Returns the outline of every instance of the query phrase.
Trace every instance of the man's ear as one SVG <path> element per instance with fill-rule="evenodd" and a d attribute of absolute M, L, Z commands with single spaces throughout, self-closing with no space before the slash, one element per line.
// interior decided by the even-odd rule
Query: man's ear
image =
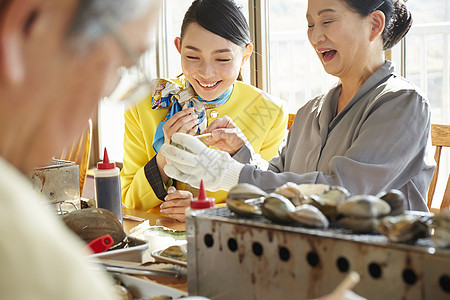
<path fill-rule="evenodd" d="M 174 40 L 174 41 L 175 46 L 177 50 L 181 55 L 181 39 L 180 37 L 176 37 Z"/>
<path fill-rule="evenodd" d="M 24 52 L 25 41 L 30 30 L 37 16 L 37 10 L 38 12 L 36 1 L 32 0 L 11 0 L 4 8 L 0 18 L 0 79 L 6 82 L 15 83 L 21 82 L 25 77 Z"/>
<path fill-rule="evenodd" d="M 371 13 L 371 28 L 370 41 L 374 41 L 379 35 L 381 35 L 384 29 L 385 25 L 385 17 L 384 13 L 379 10 L 375 10 L 375 11 Z"/>
<path fill-rule="evenodd" d="M 253 49 L 253 45 L 254 44 L 250 43 L 248 44 L 247 44 L 244 50 L 243 57 L 241 65 L 241 68 L 250 57 L 252 55 Z"/>

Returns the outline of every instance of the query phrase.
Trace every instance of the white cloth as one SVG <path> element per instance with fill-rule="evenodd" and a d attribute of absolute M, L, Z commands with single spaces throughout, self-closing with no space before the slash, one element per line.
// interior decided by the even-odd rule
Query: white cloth
<path fill-rule="evenodd" d="M 0 299 L 22 299 L 45 300 L 116 299 L 112 292 L 112 283 L 107 275 L 102 272 L 94 270 L 97 266 L 92 266 L 86 261 L 83 243 L 69 231 L 55 213 L 51 211 L 49 207 L 42 204 L 39 195 L 34 190 L 29 179 L 0 157 L 0 281 Z"/>
<path fill-rule="evenodd" d="M 236 161 L 227 152 L 209 148 L 202 142 L 190 135 L 181 133 L 176 133 L 171 138 L 171 142 L 181 145 L 182 149 L 170 144 L 164 144 L 161 148 L 161 152 L 165 157 L 168 163 L 163 169 L 169 177 L 185 182 L 194 187 L 199 188 L 201 179 L 203 179 L 205 189 L 210 191 L 229 190 L 238 183 L 239 174 L 244 165 Z"/>

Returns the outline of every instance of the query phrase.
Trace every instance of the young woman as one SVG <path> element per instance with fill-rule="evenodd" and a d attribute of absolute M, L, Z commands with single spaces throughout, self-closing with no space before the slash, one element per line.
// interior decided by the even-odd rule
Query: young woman
<path fill-rule="evenodd" d="M 204 147 L 188 136 L 177 134 L 172 137 L 176 143 L 181 144 L 192 153 L 167 145 L 161 149 L 169 163 L 165 167 L 166 174 L 197 186 L 201 178 L 205 180 L 205 188 L 214 190 L 218 187 L 228 189 L 238 183 L 252 183 L 269 192 L 287 182 L 304 183 L 319 183 L 343 186 L 353 194 L 375 194 L 390 189 L 400 189 L 409 201 L 405 204 L 407 209 L 427 211 L 425 197 L 434 169 L 425 158 L 429 139 L 431 110 L 427 97 L 415 85 L 395 73 L 393 63 L 384 60 L 384 51 L 394 46 L 408 32 L 413 19 L 402 0 L 309 0 L 307 13 L 309 41 L 320 59 L 326 72 L 339 78 L 338 84 L 327 92 L 313 99 L 300 109 L 290 130 L 286 145 L 278 157 L 271 160 L 267 171 L 247 163 L 250 157 L 244 147 L 234 156 L 239 162 L 215 150 Z M 207 178 L 195 162 L 214 155 L 217 165 L 227 166 L 218 169 Z"/>
<path fill-rule="evenodd" d="M 287 117 L 279 100 L 249 85 L 237 80 L 241 69 L 252 53 L 252 46 L 247 22 L 234 0 L 195 0 L 185 15 L 181 30 L 181 36 L 175 39 L 175 45 L 181 56 L 181 65 L 184 76 L 171 80 L 158 80 L 152 96 L 125 113 L 125 128 L 123 168 L 121 172 L 123 202 L 125 206 L 146 211 L 161 204 L 161 211 L 178 220 L 184 221 L 184 212 L 193 194 L 185 189 L 191 188 L 180 182 L 172 182 L 164 172 L 165 160 L 159 151 L 162 144 L 169 143 L 172 135 L 178 132 L 194 135 L 201 133 L 208 132 L 207 127 L 215 120 L 227 115 L 230 123 L 235 123 L 241 129 L 256 152 L 266 159 L 270 159 L 276 155 L 286 131 Z M 227 192 L 220 191 L 207 196 L 216 198 L 216 202 L 224 202 Z"/>

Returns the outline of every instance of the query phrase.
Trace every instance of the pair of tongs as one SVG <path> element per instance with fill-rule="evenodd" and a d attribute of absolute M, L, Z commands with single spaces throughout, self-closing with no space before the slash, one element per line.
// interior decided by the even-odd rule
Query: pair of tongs
<path fill-rule="evenodd" d="M 128 274 L 133 275 L 156 276 L 160 276 L 174 278 L 185 278 L 187 273 L 186 268 L 173 264 L 163 264 L 141 265 L 140 263 L 123 261 L 109 260 L 102 259 L 97 261 L 99 263 L 103 265 L 107 271 L 111 272 Z"/>

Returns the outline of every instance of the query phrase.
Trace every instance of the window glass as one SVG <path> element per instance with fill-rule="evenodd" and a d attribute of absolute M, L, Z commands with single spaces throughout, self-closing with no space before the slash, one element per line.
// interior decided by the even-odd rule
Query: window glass
<path fill-rule="evenodd" d="M 174 43 L 174 39 L 180 36 L 181 28 L 182 23 L 184 15 L 190 6 L 193 1 L 179 0 L 171 0 L 166 2 L 166 16 L 167 40 L 165 45 L 168 56 L 167 65 L 168 63 L 168 75 L 170 78 L 174 78 L 182 73 L 180 61 L 180 55 L 176 49 Z"/>
<path fill-rule="evenodd" d="M 270 67 L 270 93 L 286 101 L 289 113 L 296 113 L 300 107 L 315 96 L 329 89 L 333 84 L 337 82 L 337 78 L 330 75 L 325 72 L 320 61 L 308 40 L 307 35 L 307 23 L 306 19 L 307 1 L 301 0 L 269 0 L 269 23 Z"/>
<path fill-rule="evenodd" d="M 450 66 L 449 62 L 450 58 L 450 1 L 446 0 L 411 0 L 406 3 L 412 14 L 414 22 L 412 27 L 406 37 L 406 77 L 424 90 L 430 101 L 432 108 L 432 123 L 450 123 L 450 105 L 449 74 Z"/>
<path fill-rule="evenodd" d="M 406 78 L 410 80 L 421 88 L 427 96 L 430 102 L 432 111 L 431 120 L 432 123 L 439 123 L 450 124 L 450 1 L 446 0 L 410 0 L 406 3 L 410 10 L 414 20 L 413 25 L 406 37 L 405 41 L 406 63 Z M 441 158 L 441 165 L 434 199 L 442 199 L 446 182 L 450 171 L 450 155 L 449 151 L 443 151 Z M 432 207 L 439 207 L 440 202 L 435 200 Z"/>
<path fill-rule="evenodd" d="M 116 102 L 115 98 L 121 98 L 122 92 L 128 90 L 127 88 L 131 82 L 135 80 L 136 73 L 131 72 L 122 78 L 111 95 L 100 101 L 98 117 L 100 159 L 103 159 L 103 148 L 106 147 L 110 159 L 122 163 L 124 151 L 123 147 L 124 127 L 124 114 L 125 108 L 123 104 Z M 156 51 L 156 34 L 154 33 L 152 37 L 153 41 L 150 43 L 151 47 L 146 55 L 142 59 L 143 66 L 147 68 L 147 71 L 150 76 L 154 77 L 156 73 L 157 60 Z"/>

